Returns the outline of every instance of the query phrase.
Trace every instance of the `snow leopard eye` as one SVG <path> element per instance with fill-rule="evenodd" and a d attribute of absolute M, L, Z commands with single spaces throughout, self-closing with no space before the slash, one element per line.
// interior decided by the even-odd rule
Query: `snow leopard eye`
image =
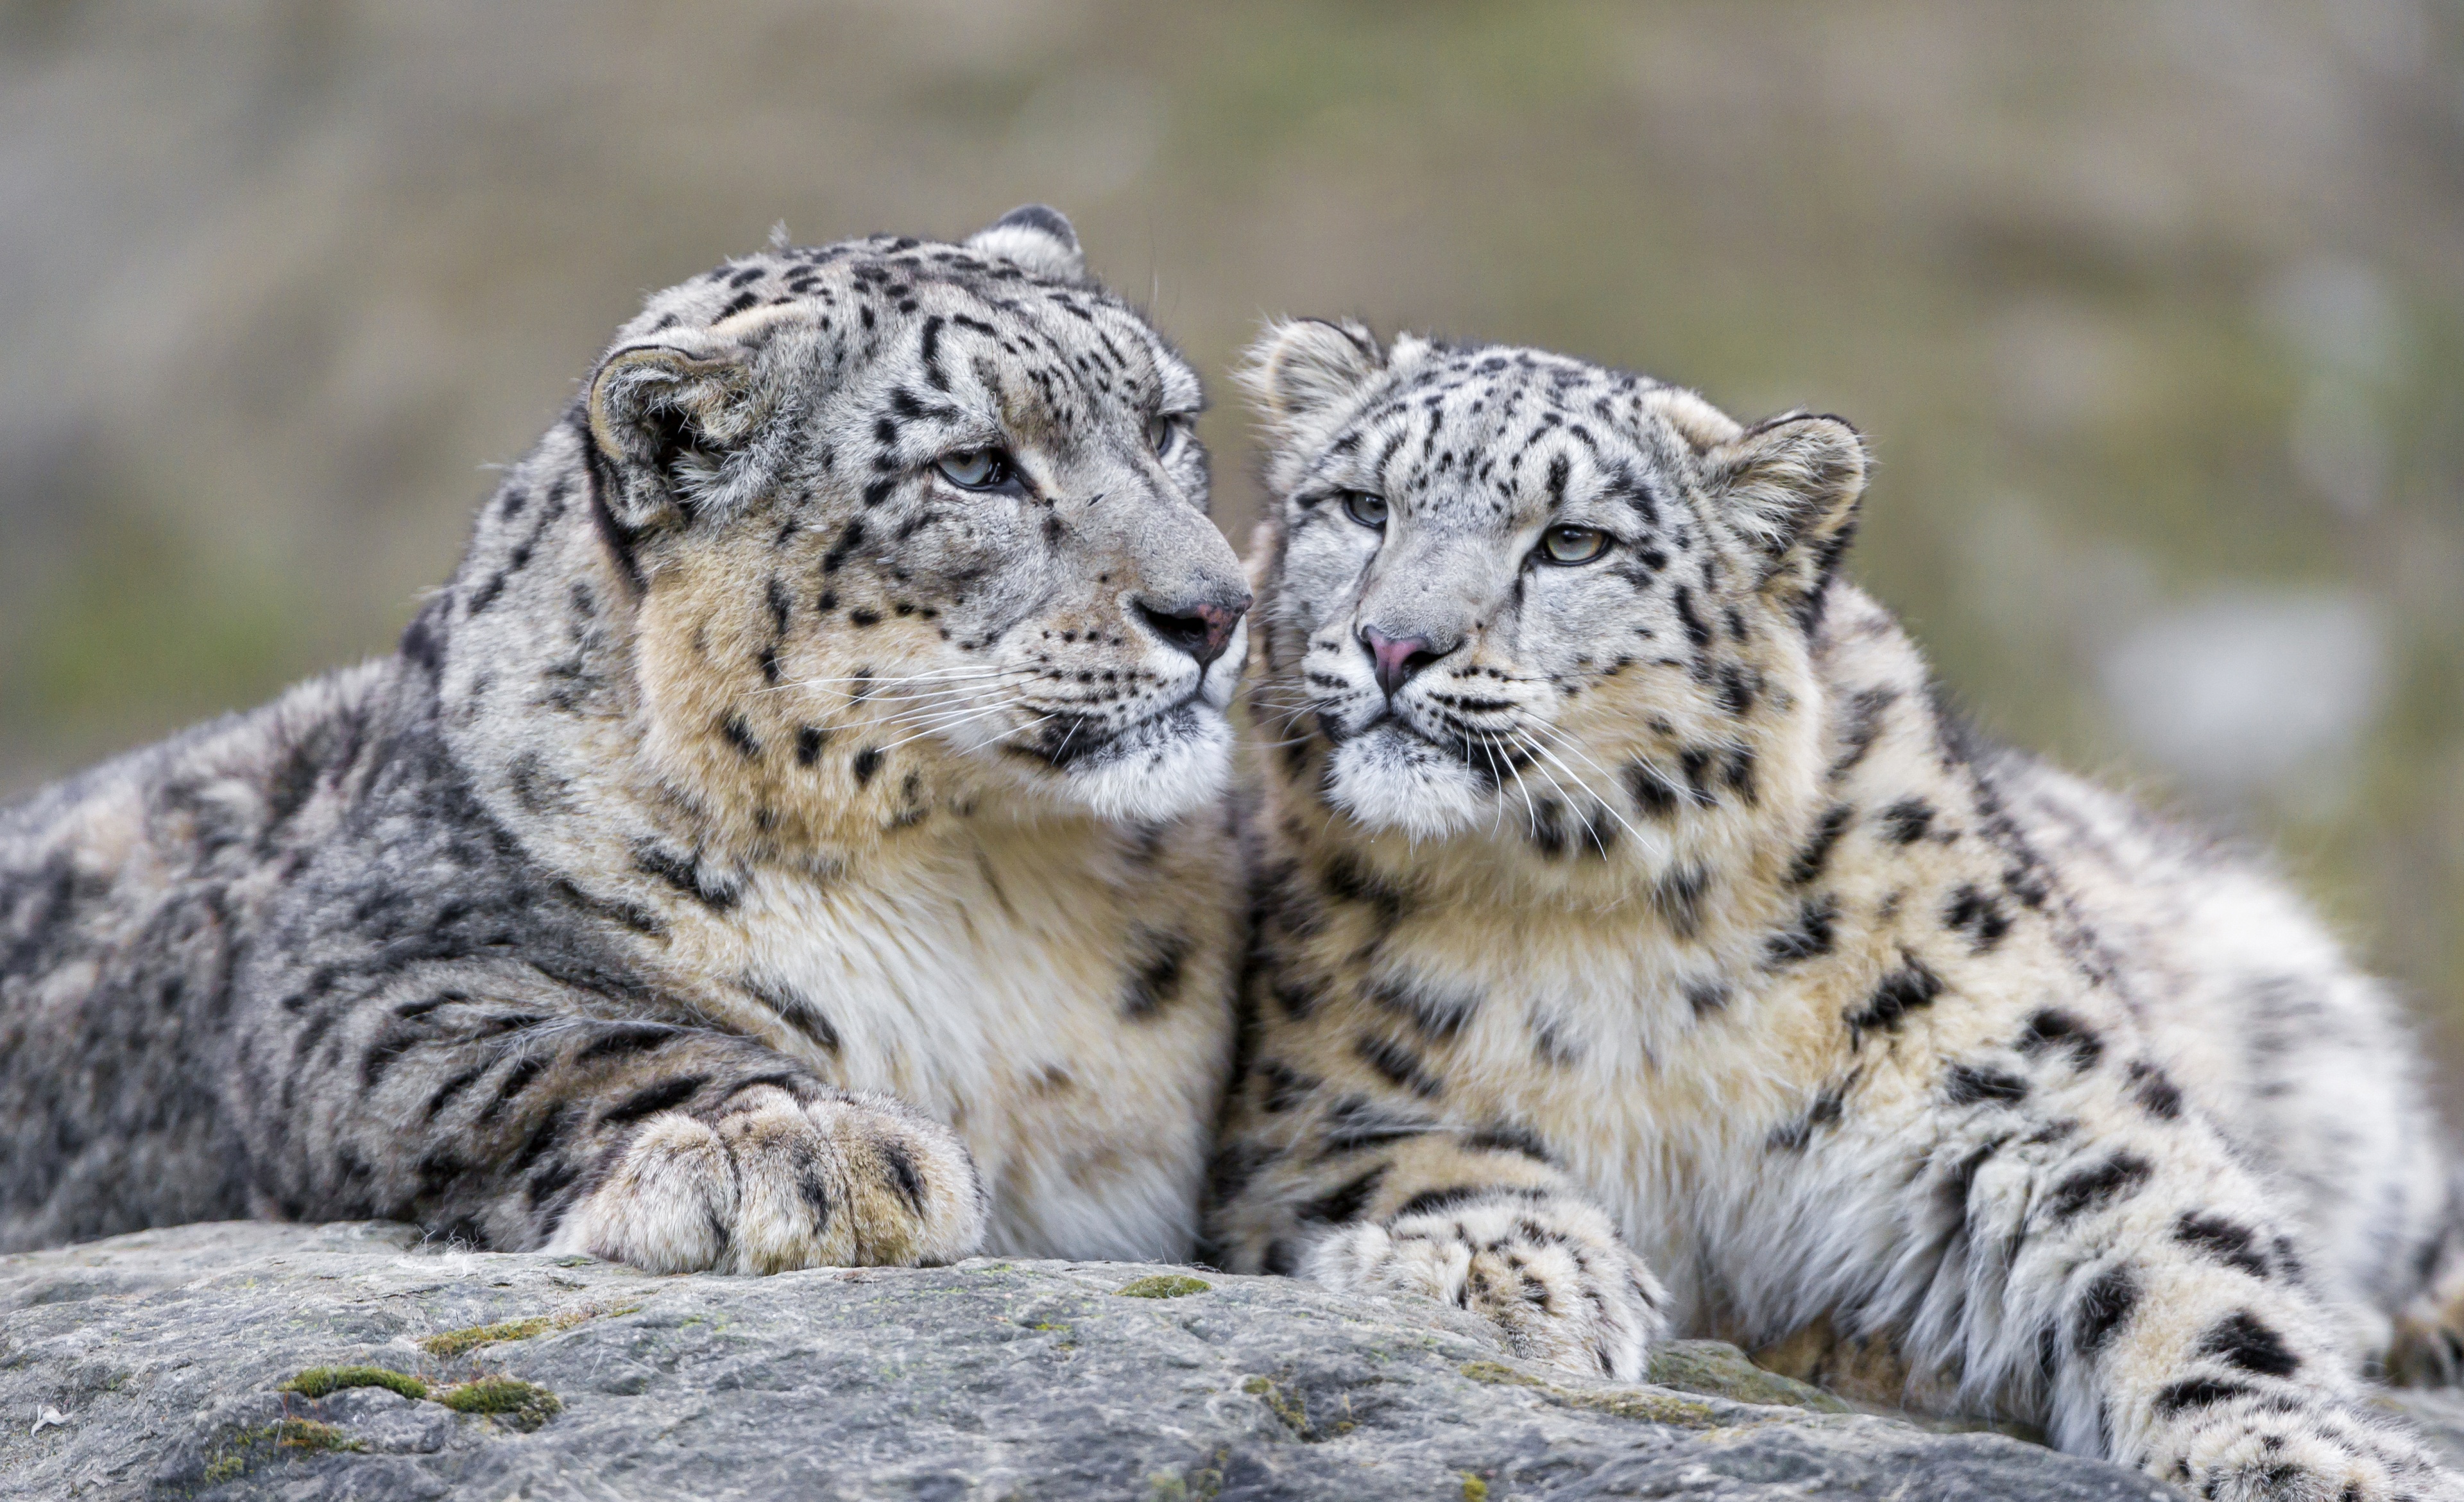
<path fill-rule="evenodd" d="M 953 484 L 968 490 L 994 490 L 1009 484 L 1016 475 L 1010 456 L 999 449 L 981 449 L 961 452 L 944 456 L 935 462 L 935 470 Z"/>
<path fill-rule="evenodd" d="M 1390 509 L 1385 498 L 1371 493 L 1359 491 L 1343 492 L 1343 503 L 1345 511 L 1353 520 L 1366 527 L 1383 530 Z"/>
<path fill-rule="evenodd" d="M 1609 541 L 1606 534 L 1596 529 L 1569 525 L 1556 525 L 1548 529 L 1542 540 L 1541 554 L 1551 563 L 1570 565 L 1590 562 L 1605 551 Z"/>
<path fill-rule="evenodd" d="M 1146 426 L 1146 440 L 1151 450 L 1159 457 L 1170 455 L 1177 447 L 1187 429 L 1187 418 L 1177 415 L 1158 415 L 1149 419 Z"/>

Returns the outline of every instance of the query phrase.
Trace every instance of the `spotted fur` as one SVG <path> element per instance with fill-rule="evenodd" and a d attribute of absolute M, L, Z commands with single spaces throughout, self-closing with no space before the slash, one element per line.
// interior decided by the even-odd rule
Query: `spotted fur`
<path fill-rule="evenodd" d="M 1780 1358 L 1805 1341 L 1898 1375 L 1885 1397 L 2035 1421 L 2068 1450 L 2115 1458 L 2217 1498 L 2455 1497 L 2458 1483 L 2365 1401 L 2365 1368 L 2405 1354 L 2390 1316 L 2453 1331 L 2448 1170 L 2393 1009 L 2276 879 L 2111 796 L 1979 737 L 1942 702 L 1914 646 L 1881 607 L 1836 576 L 1865 478 L 1862 440 L 1838 420 L 1794 414 L 1745 429 L 1688 391 L 1531 350 L 1379 342 L 1357 325 L 1302 322 L 1271 327 L 1247 374 L 1265 415 L 1275 508 L 1259 532 L 1256 715 L 1262 780 L 1247 1063 L 1231 1103 L 1212 1231 L 1228 1266 L 1441 1296 L 1487 1313 L 1512 1347 L 1574 1370 L 1631 1379 L 1662 1333 L 1728 1336 Z"/>
<path fill-rule="evenodd" d="M 398 1217 L 489 1248 L 575 1248 L 664 1270 L 944 1260 L 976 1250 L 1170 1259 L 1191 1248 L 1210 1115 L 1231 1058 L 1230 963 L 1239 917 L 1221 805 L 1246 585 L 1207 514 L 1197 379 L 1138 314 L 1088 278 L 1067 221 L 1036 208 L 958 245 L 880 238 L 745 256 L 648 299 L 561 419 L 484 506 L 462 566 L 408 628 L 397 653 L 93 771 L 0 812 L 0 1248 L 36 1247 L 196 1217 Z M 1000 450 L 1016 472 L 1004 484 L 961 489 L 940 461 Z"/>

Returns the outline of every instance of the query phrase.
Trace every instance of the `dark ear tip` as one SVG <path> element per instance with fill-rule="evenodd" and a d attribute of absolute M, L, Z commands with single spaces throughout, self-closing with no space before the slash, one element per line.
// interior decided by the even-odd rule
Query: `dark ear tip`
<path fill-rule="evenodd" d="M 1322 325 L 1341 335 L 1372 362 L 1383 364 L 1383 352 L 1376 341 L 1375 332 L 1365 324 L 1353 320 L 1308 317 L 1298 321 Z"/>
<path fill-rule="evenodd" d="M 1058 241 L 1072 252 L 1080 249 L 1074 229 L 1067 218 L 1057 210 L 1040 203 L 1030 203 L 1012 210 L 997 220 L 991 228 L 1024 228 L 1043 233 Z"/>

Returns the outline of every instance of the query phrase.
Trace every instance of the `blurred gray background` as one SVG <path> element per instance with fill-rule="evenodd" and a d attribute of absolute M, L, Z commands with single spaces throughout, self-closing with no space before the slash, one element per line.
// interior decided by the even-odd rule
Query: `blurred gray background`
<path fill-rule="evenodd" d="M 956 237 L 1024 199 L 1073 214 L 1099 273 L 1151 308 L 1214 380 L 1219 519 L 1243 543 L 1258 501 L 1244 420 L 1220 374 L 1266 311 L 1355 312 L 1377 325 L 1551 345 L 1686 382 L 1744 416 L 1801 405 L 1850 416 L 1880 457 L 1853 571 L 1914 623 L 1947 680 L 1991 727 L 2230 831 L 2260 839 L 2414 1001 L 2451 1082 L 2464 1076 L 2464 14 L 2453 0 L 1590 4 L 1140 4 L 1080 0 L 924 0 L 842 5 L 0 0 L 0 797 L 388 645 L 424 589 L 450 571 L 487 470 L 527 447 L 642 295 L 758 245 L 780 219 L 804 243 L 879 230 Z"/>

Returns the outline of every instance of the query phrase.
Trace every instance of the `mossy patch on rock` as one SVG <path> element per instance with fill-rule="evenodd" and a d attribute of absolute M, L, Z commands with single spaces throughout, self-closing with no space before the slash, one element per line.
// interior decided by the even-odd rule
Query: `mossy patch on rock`
<path fill-rule="evenodd" d="M 561 1401 L 548 1389 L 518 1379 L 499 1376 L 479 1379 L 451 1387 L 437 1395 L 437 1401 L 458 1412 L 486 1415 L 519 1430 L 534 1430 L 561 1411 Z"/>
<path fill-rule="evenodd" d="M 1117 1295 L 1136 1298 L 1162 1299 L 1181 1297 L 1212 1291 L 1214 1285 L 1195 1277 L 1177 1274 L 1155 1274 L 1134 1280 L 1116 1291 Z"/>
<path fill-rule="evenodd" d="M 1259 1398 L 1294 1435 L 1305 1442 L 1317 1443 L 1350 1432 L 1356 1426 L 1351 1419 L 1340 1420 L 1322 1427 L 1312 1421 L 1308 1411 L 1306 1396 L 1297 1389 L 1287 1390 L 1286 1384 L 1266 1376 L 1251 1376 L 1242 1383 L 1243 1393 Z"/>
<path fill-rule="evenodd" d="M 644 1306 L 636 1302 L 613 1308 L 585 1307 L 561 1313 L 458 1329 L 424 1337 L 418 1344 L 431 1356 L 450 1358 L 485 1345 L 531 1338 L 554 1331 L 569 1330 L 593 1319 L 634 1313 Z"/>
<path fill-rule="evenodd" d="M 305 1419 L 282 1419 L 270 1427 L 274 1443 L 282 1447 L 316 1451 L 332 1450 L 356 1451 L 364 1447 L 361 1443 L 349 1437 L 345 1431 L 334 1425 Z"/>
<path fill-rule="evenodd" d="M 1759 1405 L 1802 1407 L 1816 1412 L 1844 1414 L 1857 1411 L 1851 1403 L 1814 1385 L 1761 1368 L 1735 1346 L 1707 1339 L 1672 1342 L 1653 1351 L 1645 1380 L 1652 1384 Z"/>
<path fill-rule="evenodd" d="M 388 1389 L 415 1402 L 428 1397 L 428 1384 L 419 1378 L 386 1368 L 365 1365 L 309 1367 L 282 1384 L 278 1390 L 297 1394 L 311 1399 L 320 1399 L 336 1391 L 356 1387 L 379 1387 Z"/>
<path fill-rule="evenodd" d="M 530 1338 L 554 1328 L 554 1323 L 547 1315 L 449 1331 L 423 1338 L 419 1343 L 429 1355 L 441 1358 L 456 1357 L 484 1345 Z"/>
<path fill-rule="evenodd" d="M 210 1487 L 239 1478 L 249 1470 L 253 1457 L 250 1452 L 263 1447 L 304 1452 L 361 1452 L 366 1447 L 337 1425 L 311 1420 L 284 1418 L 268 1425 L 245 1429 L 233 1434 L 203 1469 L 202 1480 Z"/>
<path fill-rule="evenodd" d="M 1724 1422 L 1709 1404 L 1649 1389 L 1585 1390 L 1562 1387 L 1494 1361 L 1477 1360 L 1462 1364 L 1461 1375 L 1485 1384 L 1524 1386 L 1538 1390 L 1556 1403 L 1614 1416 L 1688 1428 L 1709 1428 Z"/>
<path fill-rule="evenodd" d="M 1548 1389 L 1550 1384 L 1537 1378 L 1516 1370 L 1497 1361 L 1476 1360 L 1459 1366 L 1460 1374 L 1473 1381 L 1492 1385 L 1515 1385 Z"/>

